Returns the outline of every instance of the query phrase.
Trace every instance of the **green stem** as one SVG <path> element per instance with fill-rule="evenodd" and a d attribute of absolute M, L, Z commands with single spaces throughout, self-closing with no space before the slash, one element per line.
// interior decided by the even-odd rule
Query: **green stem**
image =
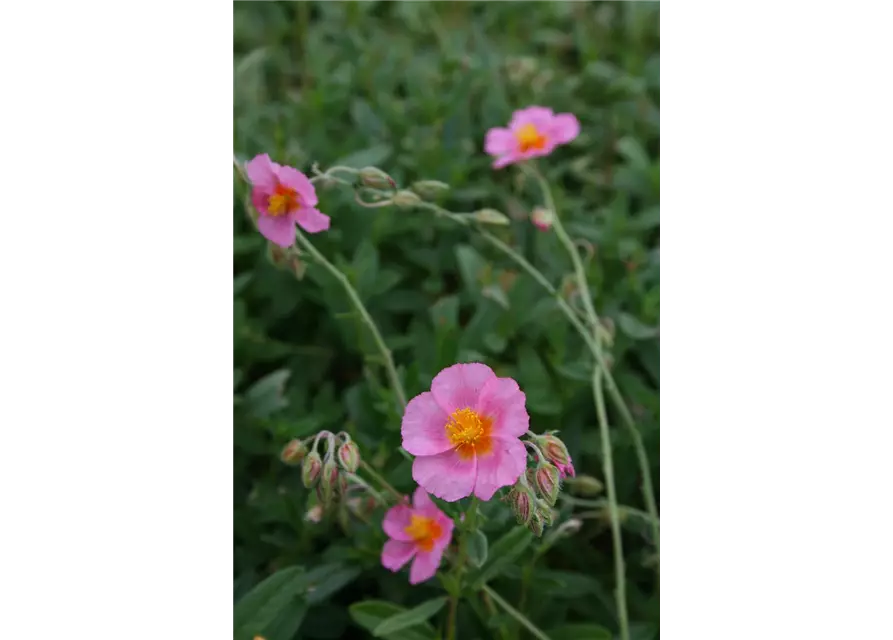
<path fill-rule="evenodd" d="M 487 594 L 509 614 L 519 622 L 534 636 L 540 640 L 550 640 L 549 636 L 540 630 L 525 616 L 513 607 L 488 585 L 484 584 L 481 589 Z"/>
<path fill-rule="evenodd" d="M 611 525 L 615 565 L 616 589 L 615 593 L 620 627 L 620 640 L 629 640 L 628 618 L 626 601 L 625 580 L 625 569 L 615 484 L 614 481 L 612 451 L 601 379 L 601 369 L 597 368 L 593 376 L 592 383 L 598 417 L 603 453 L 603 463 Z"/>
<path fill-rule="evenodd" d="M 363 487 L 376 498 L 377 501 L 383 504 L 385 503 L 384 497 L 359 475 L 352 473 L 346 473 L 347 477 L 351 480 Z"/>
<path fill-rule="evenodd" d="M 455 632 L 455 624 L 458 605 L 459 595 L 462 589 L 461 581 L 464 573 L 467 560 L 467 545 L 469 536 L 474 533 L 477 523 L 478 500 L 476 496 L 472 496 L 471 502 L 463 528 L 459 543 L 458 556 L 455 565 L 455 572 L 457 593 L 451 595 L 450 609 L 449 611 L 447 640 L 453 640 Z"/>
<path fill-rule="evenodd" d="M 528 169 L 537 181 L 543 193 L 546 205 L 553 215 L 553 225 L 556 235 L 567 251 L 571 258 L 577 283 L 591 329 L 590 334 L 594 334 L 594 338 L 587 341 L 608 383 L 608 390 L 622 417 L 624 424 L 631 434 L 643 479 L 642 491 L 647 510 L 651 516 L 653 538 L 657 553 L 660 554 L 660 543 L 659 518 L 647 454 L 643 442 L 632 417 L 606 364 L 603 354 L 601 340 L 597 333 L 601 325 L 592 301 L 584 267 L 576 246 L 566 231 L 556 209 L 550 188 L 543 175 L 533 166 Z M 580 323 L 575 320 L 574 324 L 582 335 Z M 572 313 L 565 313 L 571 318 Z"/>
<path fill-rule="evenodd" d="M 360 463 L 361 468 L 365 471 L 383 487 L 391 493 L 399 501 L 403 499 L 403 495 L 401 494 L 380 475 L 376 472 L 372 466 L 368 464 L 365 460 L 361 460 Z"/>

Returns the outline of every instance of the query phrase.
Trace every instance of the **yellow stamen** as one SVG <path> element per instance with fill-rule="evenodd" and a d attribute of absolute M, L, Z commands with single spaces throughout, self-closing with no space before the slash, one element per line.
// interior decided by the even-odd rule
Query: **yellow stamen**
<path fill-rule="evenodd" d="M 404 530 L 423 551 L 431 551 L 436 541 L 443 534 L 441 525 L 433 518 L 413 514 L 409 525 Z"/>
<path fill-rule="evenodd" d="M 448 422 L 445 426 L 447 437 L 461 457 L 465 459 L 490 452 L 492 448 L 490 433 L 492 425 L 492 419 L 487 416 L 483 416 L 468 407 L 454 411 L 450 416 Z"/>
<path fill-rule="evenodd" d="M 521 152 L 526 152 L 534 149 L 541 150 L 545 148 L 547 140 L 545 136 L 537 130 L 533 124 L 525 124 L 516 131 L 515 135 L 519 143 Z"/>

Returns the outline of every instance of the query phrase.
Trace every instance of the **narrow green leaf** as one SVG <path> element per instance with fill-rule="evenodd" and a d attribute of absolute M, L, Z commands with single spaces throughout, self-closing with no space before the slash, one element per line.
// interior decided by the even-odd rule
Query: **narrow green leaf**
<path fill-rule="evenodd" d="M 526 550 L 533 540 L 533 536 L 529 530 L 517 525 L 493 544 L 488 554 L 488 559 L 472 578 L 472 582 L 477 588 L 500 574 L 506 567 L 511 566 L 519 555 Z"/>
<path fill-rule="evenodd" d="M 290 370 L 281 369 L 267 375 L 254 384 L 245 394 L 245 401 L 249 414 L 258 418 L 264 418 L 287 406 L 288 402 L 283 395 L 285 385 L 290 375 Z"/>
<path fill-rule="evenodd" d="M 349 608 L 349 614 L 356 624 L 371 633 L 385 620 L 401 612 L 406 612 L 405 608 L 386 601 L 376 600 L 367 600 L 352 604 Z M 435 637 L 435 628 L 427 622 L 412 628 L 387 635 L 385 640 L 430 640 Z"/>
<path fill-rule="evenodd" d="M 618 326 L 622 332 L 631 338 L 639 340 L 651 339 L 659 335 L 659 327 L 651 327 L 643 323 L 630 314 L 624 313 L 620 313 L 617 320 Z"/>
<path fill-rule="evenodd" d="M 382 622 L 373 630 L 374 637 L 384 637 L 395 632 L 403 630 L 415 626 L 424 622 L 437 613 L 447 603 L 447 598 L 443 596 L 426 601 L 410 610 L 395 614 Z"/>
<path fill-rule="evenodd" d="M 343 157 L 332 163 L 332 166 L 346 166 L 359 169 L 369 166 L 375 166 L 380 164 L 389 158 L 392 152 L 392 146 L 384 144 L 379 144 Z"/>
<path fill-rule="evenodd" d="M 484 533 L 479 530 L 475 530 L 468 540 L 468 555 L 471 562 L 475 567 L 480 567 L 486 562 L 488 554 L 488 542 Z"/>

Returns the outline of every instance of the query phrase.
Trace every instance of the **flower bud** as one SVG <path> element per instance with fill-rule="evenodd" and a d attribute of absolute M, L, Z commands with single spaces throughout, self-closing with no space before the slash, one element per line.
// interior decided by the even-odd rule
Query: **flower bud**
<path fill-rule="evenodd" d="M 305 457 L 302 470 L 302 480 L 305 487 L 310 488 L 316 486 L 322 470 L 322 462 L 318 453 L 314 451 Z"/>
<path fill-rule="evenodd" d="M 406 190 L 400 190 L 393 198 L 393 203 L 400 208 L 410 208 L 419 203 L 421 199 L 417 194 L 412 191 Z"/>
<path fill-rule="evenodd" d="M 533 224 L 541 231 L 548 231 L 551 227 L 554 221 L 554 215 L 552 211 L 542 207 L 535 207 L 532 212 L 530 217 Z"/>
<path fill-rule="evenodd" d="M 308 510 L 305 515 L 304 520 L 314 524 L 318 524 L 322 519 L 323 513 L 323 509 L 321 504 L 317 503 Z"/>
<path fill-rule="evenodd" d="M 435 198 L 450 188 L 448 184 L 434 180 L 424 180 L 413 183 L 412 188 L 413 191 L 423 198 L 429 200 Z"/>
<path fill-rule="evenodd" d="M 296 465 L 302 462 L 307 452 L 307 449 L 303 442 L 297 439 L 293 439 L 283 448 L 280 454 L 281 461 L 290 465 Z"/>
<path fill-rule="evenodd" d="M 375 167 L 368 166 L 360 170 L 359 175 L 361 180 L 365 186 L 381 189 L 396 188 L 396 183 L 390 176 L 381 170 Z"/>
<path fill-rule="evenodd" d="M 527 482 L 530 487 L 534 487 L 536 483 L 535 476 L 536 470 L 532 467 L 528 467 L 526 470 L 525 475 Z"/>
<path fill-rule="evenodd" d="M 354 441 L 350 440 L 341 445 L 337 451 L 337 455 L 338 461 L 343 469 L 350 473 L 355 473 L 359 467 L 360 459 L 359 449 Z"/>
<path fill-rule="evenodd" d="M 600 494 L 603 490 L 603 484 L 597 479 L 588 475 L 582 475 L 568 481 L 570 490 L 579 496 L 590 497 Z"/>
<path fill-rule="evenodd" d="M 529 530 L 537 537 L 541 537 L 543 532 L 544 524 L 541 518 L 538 514 L 534 514 L 528 525 Z"/>
<path fill-rule="evenodd" d="M 510 503 L 518 524 L 523 525 L 527 525 L 530 521 L 534 511 L 533 507 L 535 498 L 529 488 L 516 485 L 509 494 Z"/>
<path fill-rule="evenodd" d="M 298 256 L 294 255 L 289 258 L 288 263 L 289 268 L 298 280 L 302 280 L 305 274 L 306 270 L 306 264 Z"/>
<path fill-rule="evenodd" d="M 491 208 L 487 208 L 476 211 L 473 215 L 476 221 L 487 224 L 504 225 L 508 225 L 510 221 L 508 217 L 501 212 Z"/>
<path fill-rule="evenodd" d="M 271 263 L 280 268 L 287 266 L 288 260 L 288 251 L 285 249 L 271 242 L 267 243 L 267 256 Z"/>
<path fill-rule="evenodd" d="M 539 500 L 536 502 L 535 513 L 538 516 L 545 526 L 551 526 L 555 519 L 555 515 L 549 504 L 543 501 Z"/>
<path fill-rule="evenodd" d="M 539 493 L 547 502 L 550 506 L 555 504 L 558 496 L 560 479 L 558 468 L 550 463 L 540 463 L 537 467 L 535 474 L 535 485 Z"/>
<path fill-rule="evenodd" d="M 331 459 L 324 463 L 320 479 L 320 486 L 322 490 L 322 501 L 324 508 L 330 505 L 338 490 L 338 481 L 339 477 L 337 464 Z"/>
<path fill-rule="evenodd" d="M 543 451 L 548 461 L 555 465 L 558 468 L 561 479 L 567 476 L 575 477 L 575 472 L 571 458 L 564 443 L 553 434 L 548 433 L 537 438 L 536 443 Z"/>

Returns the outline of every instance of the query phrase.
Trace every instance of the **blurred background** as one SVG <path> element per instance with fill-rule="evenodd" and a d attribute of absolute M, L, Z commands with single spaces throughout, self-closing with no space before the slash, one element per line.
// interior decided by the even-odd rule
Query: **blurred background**
<path fill-rule="evenodd" d="M 511 217 L 510 226 L 491 229 L 536 265 L 558 287 L 572 268 L 554 235 L 530 224 L 531 209 L 543 204 L 535 184 L 521 180 L 516 169 L 492 170 L 482 144 L 488 128 L 507 125 L 513 111 L 534 104 L 578 115 L 582 135 L 541 162 L 568 230 L 593 255 L 587 266 L 595 306 L 613 328 L 612 372 L 633 411 L 649 455 L 656 485 L 659 477 L 659 11 L 658 3 L 546 2 L 234 2 L 234 152 L 243 160 L 262 152 L 309 173 L 311 165 L 379 166 L 403 186 L 427 178 L 450 184 L 440 203 L 454 212 L 494 207 Z M 245 217 L 245 187 L 234 179 L 234 596 L 238 602 L 268 575 L 286 567 L 323 568 L 307 589 L 270 607 L 266 639 L 370 637 L 356 604 L 375 599 L 409 607 L 442 593 L 436 582 L 416 587 L 379 566 L 381 513 L 313 521 L 311 493 L 302 487 L 299 470 L 280 463 L 279 452 L 288 440 L 326 429 L 351 432 L 365 458 L 404 493 L 413 489 L 409 463 L 398 454 L 400 421 L 368 333 L 355 317 L 339 283 L 311 263 L 301 278 L 270 263 L 265 242 Z M 348 189 L 318 189 L 319 209 L 333 218 L 330 231 L 310 237 L 315 246 L 348 275 L 391 348 L 410 397 L 428 389 L 433 375 L 456 361 L 481 361 L 517 380 L 527 395 L 532 431 L 559 429 L 579 473 L 603 481 L 600 444 L 592 395 L 590 358 L 577 334 L 538 285 L 472 232 L 422 211 L 357 207 Z M 553 638 L 609 638 L 617 629 L 610 527 L 602 509 L 562 502 L 562 518 L 580 517 L 581 530 L 559 540 L 531 562 L 540 540 L 507 559 L 490 584 Z M 629 606 L 635 640 L 658 638 L 657 560 L 642 511 L 641 476 L 630 437 L 609 406 L 618 497 L 622 506 Z M 502 637 L 493 627 L 503 622 L 482 604 L 460 608 L 460 639 Z M 491 549 L 513 523 L 508 507 L 495 501 L 487 505 L 485 529 Z M 435 638 L 434 630 L 420 626 L 389 638 Z M 604 496 L 596 491 L 582 497 L 596 502 Z M 512 637 L 530 637 L 510 626 Z"/>

